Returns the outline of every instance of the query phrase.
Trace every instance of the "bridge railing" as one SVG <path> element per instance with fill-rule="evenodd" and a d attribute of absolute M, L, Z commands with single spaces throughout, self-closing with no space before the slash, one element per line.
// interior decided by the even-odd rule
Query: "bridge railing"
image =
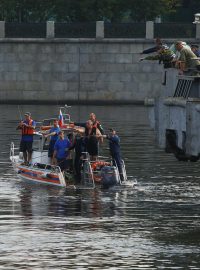
<path fill-rule="evenodd" d="M 135 38 L 152 39 L 156 37 L 165 38 L 171 38 L 186 39 L 190 38 L 195 39 L 200 39 L 200 23 L 195 23 L 188 24 L 182 23 L 154 23 L 153 21 L 149 21 L 142 23 L 108 23 L 103 21 L 78 23 L 77 22 L 67 23 L 62 23 L 51 21 L 35 23 L 26 23 L 8 22 L 0 21 L 0 38 L 95 38 L 99 39 L 110 38 L 124 38 L 128 39 Z"/>

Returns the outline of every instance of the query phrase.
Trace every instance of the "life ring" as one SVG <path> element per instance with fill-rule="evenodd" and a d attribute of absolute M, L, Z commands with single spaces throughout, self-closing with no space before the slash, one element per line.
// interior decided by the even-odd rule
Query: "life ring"
<path fill-rule="evenodd" d="M 52 128 L 52 126 L 41 126 L 40 129 L 43 130 L 48 130 Z"/>
<path fill-rule="evenodd" d="M 91 166 L 93 171 L 97 171 L 95 170 L 100 169 L 104 166 L 110 166 L 111 165 L 110 162 L 101 161 L 97 161 L 91 164 Z"/>
<path fill-rule="evenodd" d="M 91 165 L 91 166 L 93 173 L 93 177 L 95 182 L 100 183 L 102 179 L 102 177 L 100 173 L 100 169 L 105 166 L 109 166 L 111 165 L 110 162 L 100 161 L 95 161 L 97 162 L 93 162 Z"/>

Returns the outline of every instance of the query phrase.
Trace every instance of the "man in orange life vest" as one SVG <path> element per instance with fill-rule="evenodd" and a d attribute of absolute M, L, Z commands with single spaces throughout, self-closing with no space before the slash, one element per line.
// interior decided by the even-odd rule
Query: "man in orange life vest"
<path fill-rule="evenodd" d="M 31 114 L 32 113 L 29 112 L 25 113 L 25 120 L 21 121 L 18 126 L 17 129 L 21 129 L 22 135 L 20 145 L 20 152 L 23 152 L 24 164 L 27 165 L 30 163 L 32 154 L 33 135 L 36 124 L 31 118 Z"/>

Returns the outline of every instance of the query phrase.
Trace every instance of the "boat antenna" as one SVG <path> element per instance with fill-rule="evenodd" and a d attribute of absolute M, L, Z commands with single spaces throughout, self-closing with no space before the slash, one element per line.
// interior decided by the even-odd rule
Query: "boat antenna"
<path fill-rule="evenodd" d="M 23 120 L 22 116 L 22 112 L 20 106 L 18 104 L 18 111 L 20 118 L 21 122 Z"/>
<path fill-rule="evenodd" d="M 65 120 L 68 120 L 70 123 L 71 119 L 70 120 L 71 117 L 69 113 L 67 113 L 67 109 L 72 107 L 70 105 L 69 107 L 66 103 L 64 106 L 65 112 L 64 117 L 65 115 Z M 67 115 L 67 119 L 66 117 Z"/>

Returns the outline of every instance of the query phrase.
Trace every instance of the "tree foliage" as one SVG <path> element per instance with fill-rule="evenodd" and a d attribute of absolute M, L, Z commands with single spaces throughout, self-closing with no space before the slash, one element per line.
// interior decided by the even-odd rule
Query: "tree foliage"
<path fill-rule="evenodd" d="M 152 1 L 142 0 L 129 0 L 129 10 L 131 11 L 130 15 L 133 20 L 136 21 L 141 21 L 154 20 L 157 16 L 161 16 L 165 14 L 165 13 L 169 13 L 174 11 L 180 3 L 180 0 L 156 0 Z"/>
<path fill-rule="evenodd" d="M 139 21 L 154 20 L 159 15 L 168 14 L 175 11 L 179 6 L 184 4 L 185 0 L 152 0 L 154 1 L 146 0 L 0 0 L 0 19 L 9 22 L 13 21 L 20 22 L 38 22 L 52 20 L 59 22 L 67 21 L 68 22 L 77 21 L 81 22 L 88 21 L 95 21 L 99 20 L 120 22 L 125 21 Z M 200 0 L 188 0 L 188 2 L 195 5 Z"/>
<path fill-rule="evenodd" d="M 176 12 L 175 12 L 171 14 L 166 14 L 166 20 L 171 21 L 178 22 L 176 21 L 183 22 L 190 22 L 190 23 L 194 21 L 194 14 L 200 12 L 200 0 L 181 0 L 180 3 L 181 4 L 177 7 Z"/>

